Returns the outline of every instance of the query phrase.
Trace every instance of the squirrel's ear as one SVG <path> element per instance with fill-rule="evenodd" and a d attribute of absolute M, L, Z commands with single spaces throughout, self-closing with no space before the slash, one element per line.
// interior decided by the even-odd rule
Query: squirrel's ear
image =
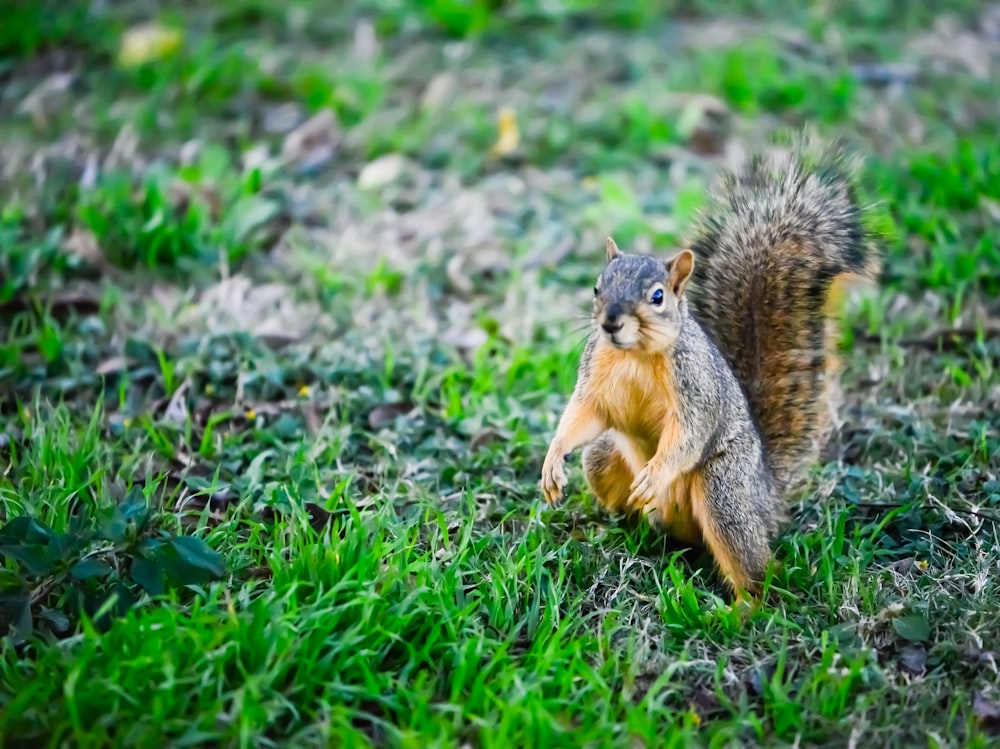
<path fill-rule="evenodd" d="M 606 242 L 606 260 L 609 262 L 618 257 L 621 253 L 616 243 L 611 236 L 608 236 Z"/>
<path fill-rule="evenodd" d="M 668 273 L 668 283 L 670 288 L 676 297 L 680 297 L 683 293 L 694 267 L 694 255 L 691 250 L 685 249 L 676 254 L 667 261 Z"/>

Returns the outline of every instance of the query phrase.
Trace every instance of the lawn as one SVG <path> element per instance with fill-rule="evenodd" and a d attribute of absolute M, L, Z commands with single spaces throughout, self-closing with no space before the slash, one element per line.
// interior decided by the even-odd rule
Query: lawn
<path fill-rule="evenodd" d="M 1000 145 L 996 139 L 1000 12 L 988 3 L 869 2 L 811 3 L 796 11 L 775 0 L 477 2 L 387 0 L 179 3 L 14 0 L 0 28 L 0 746 L 390 746 L 395 747 L 1000 746 L 1000 420 Z M 799 127 L 848 139 L 863 159 L 864 193 L 886 257 L 880 290 L 845 313 L 842 425 L 792 508 L 775 553 L 781 564 L 756 610 L 735 611 L 707 553 L 666 541 L 643 524 L 604 513 L 586 491 L 576 457 L 565 501 L 546 507 L 537 484 L 546 449 L 573 384 L 608 233 L 625 249 L 668 252 L 678 245 L 721 167 Z"/>

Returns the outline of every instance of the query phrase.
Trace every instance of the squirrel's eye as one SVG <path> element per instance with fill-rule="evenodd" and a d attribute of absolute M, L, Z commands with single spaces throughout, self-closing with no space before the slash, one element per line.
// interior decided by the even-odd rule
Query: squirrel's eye
<path fill-rule="evenodd" d="M 653 304 L 658 306 L 663 303 L 664 295 L 663 291 L 661 289 L 657 289 L 652 295 L 651 300 Z"/>
<path fill-rule="evenodd" d="M 599 293 L 599 289 L 598 285 L 595 285 L 593 291 L 594 291 L 594 295 L 597 296 Z"/>

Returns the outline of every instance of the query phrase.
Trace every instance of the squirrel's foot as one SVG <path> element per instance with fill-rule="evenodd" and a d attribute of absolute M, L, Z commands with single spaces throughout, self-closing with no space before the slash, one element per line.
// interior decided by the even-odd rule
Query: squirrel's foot
<path fill-rule="evenodd" d="M 561 451 L 550 449 L 543 464 L 540 488 L 547 502 L 552 504 L 562 498 L 564 488 L 568 481 L 563 465 L 565 458 Z"/>

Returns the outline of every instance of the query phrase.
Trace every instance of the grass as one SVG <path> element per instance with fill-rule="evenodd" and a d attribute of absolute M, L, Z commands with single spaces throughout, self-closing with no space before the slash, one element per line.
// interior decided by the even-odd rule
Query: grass
<path fill-rule="evenodd" d="M 272 4 L 22 3 L 20 31 L 0 30 L 0 583 L 0 746 L 177 746 L 993 746 L 1000 726 L 996 569 L 1000 510 L 997 150 L 987 82 L 947 55 L 955 44 L 929 4 L 822 4 L 792 13 L 774 3 L 699 4 L 366 2 Z M 885 237 L 886 273 L 877 299 L 851 312 L 845 332 L 844 423 L 781 538 L 767 600 L 746 617 L 732 611 L 708 556 L 596 507 L 573 462 L 571 492 L 561 507 L 544 507 L 536 486 L 548 440 L 574 381 L 589 296 L 607 233 L 637 249 L 672 248 L 700 205 L 720 148 L 748 146 L 800 125 L 851 138 L 866 157 L 866 192 Z M 185 38 L 175 55 L 130 69 L 115 62 L 123 32 L 152 17 L 179 26 Z M 986 9 L 968 1 L 950 11 L 987 52 L 993 43 L 977 22 Z M 515 111 L 520 139 L 511 153 L 495 154 L 500 109 Z"/>

